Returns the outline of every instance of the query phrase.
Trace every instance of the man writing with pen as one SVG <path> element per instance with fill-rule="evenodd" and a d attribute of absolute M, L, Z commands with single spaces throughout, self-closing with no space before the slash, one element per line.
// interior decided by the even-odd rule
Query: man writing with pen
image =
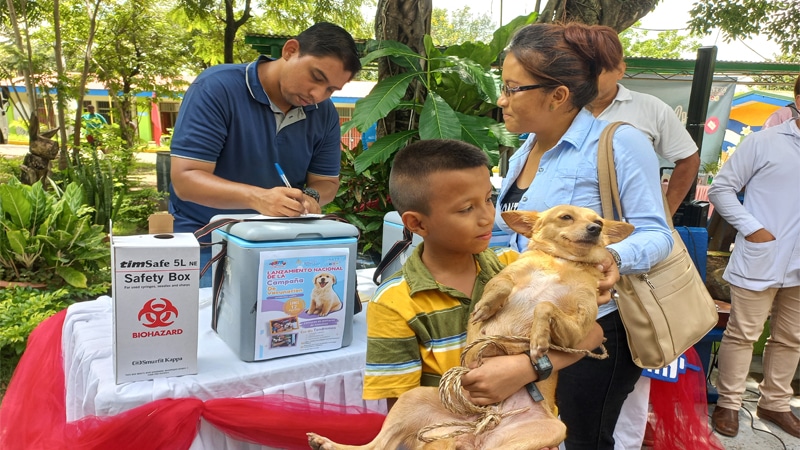
<path fill-rule="evenodd" d="M 171 140 L 170 212 L 174 217 L 175 232 L 193 232 L 207 224 L 213 216 L 223 214 L 259 213 L 264 215 L 292 217 L 307 213 L 321 213 L 321 207 L 333 200 L 338 189 L 341 151 L 339 117 L 330 98 L 333 92 L 341 89 L 361 68 L 356 46 L 350 34 L 340 27 L 327 23 L 318 23 L 286 42 L 279 58 L 273 60 L 263 55 L 249 64 L 227 64 L 211 67 L 199 75 L 186 92 Z M 210 248 L 201 248 L 201 268 L 211 257 Z M 211 278 L 209 270 L 201 280 L 201 287 L 211 286 Z"/>

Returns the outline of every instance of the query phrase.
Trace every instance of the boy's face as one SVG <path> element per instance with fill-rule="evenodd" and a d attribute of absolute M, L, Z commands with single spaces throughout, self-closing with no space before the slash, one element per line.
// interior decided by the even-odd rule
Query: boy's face
<path fill-rule="evenodd" d="M 419 230 L 414 230 L 425 239 L 425 250 L 463 254 L 475 254 L 487 249 L 492 235 L 495 211 L 491 197 L 492 191 L 488 169 L 484 167 L 438 172 L 429 177 L 427 190 L 429 194 L 429 214 L 420 214 Z"/>

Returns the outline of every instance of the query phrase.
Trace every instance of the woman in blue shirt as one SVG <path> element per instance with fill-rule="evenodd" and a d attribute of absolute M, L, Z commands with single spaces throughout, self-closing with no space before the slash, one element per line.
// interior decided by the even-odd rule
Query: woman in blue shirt
<path fill-rule="evenodd" d="M 510 246 L 524 251 L 528 240 L 507 228 L 500 215 L 501 211 L 519 209 L 542 211 L 558 204 L 570 204 L 590 208 L 602 214 L 597 169 L 599 135 L 609 123 L 595 118 L 584 108 L 598 93 L 597 80 L 600 69 L 596 64 L 599 52 L 608 51 L 595 31 L 582 24 L 572 23 L 567 25 L 547 24 L 530 25 L 517 32 L 509 45 L 503 66 L 502 95 L 498 101 L 507 129 L 516 133 L 530 133 L 524 144 L 510 159 L 508 172 L 498 197 L 497 220 L 499 227 L 512 234 Z M 614 449 L 613 431 L 623 402 L 642 372 L 632 361 L 625 332 L 614 300 L 600 307 L 598 320 L 604 331 L 609 358 L 602 360 L 586 358 L 559 372 L 557 401 L 561 418 L 568 427 L 566 449 Z M 613 258 L 622 274 L 645 272 L 668 255 L 673 243 L 664 213 L 658 173 L 658 162 L 649 139 L 632 126 L 621 126 L 613 137 L 614 159 L 624 218 L 636 227 L 634 233 L 622 242 L 609 246 L 609 258 Z"/>

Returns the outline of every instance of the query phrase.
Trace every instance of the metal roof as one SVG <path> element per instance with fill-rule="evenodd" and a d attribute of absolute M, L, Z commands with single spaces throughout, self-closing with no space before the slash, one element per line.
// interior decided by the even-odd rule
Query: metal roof
<path fill-rule="evenodd" d="M 776 76 L 786 76 L 794 78 L 800 75 L 800 63 L 760 62 L 724 61 L 717 60 L 714 66 L 714 76 L 727 76 L 737 78 L 737 84 L 770 84 L 776 86 L 793 86 L 793 82 L 782 83 L 774 82 L 769 83 L 752 81 L 751 77 Z M 666 59 L 635 57 L 626 58 L 628 75 L 645 74 L 655 74 L 667 78 L 677 75 L 693 75 L 696 60 L 688 59 Z M 751 80 L 742 80 L 746 78 Z"/>
<path fill-rule="evenodd" d="M 794 78 L 800 75 L 800 63 L 724 61 L 717 60 L 715 64 L 714 76 L 728 76 L 737 78 L 737 84 L 770 84 L 776 86 L 790 86 L 794 83 L 764 82 L 754 82 L 750 77 L 759 76 L 786 76 Z M 654 74 L 666 78 L 677 75 L 693 75 L 695 67 L 695 59 L 667 59 L 636 57 L 625 58 L 628 76 L 635 76 L 639 74 Z M 244 41 L 260 53 L 278 58 L 285 41 L 294 37 L 290 36 L 247 34 Z M 356 46 L 363 56 L 366 46 L 367 40 L 356 40 Z"/>

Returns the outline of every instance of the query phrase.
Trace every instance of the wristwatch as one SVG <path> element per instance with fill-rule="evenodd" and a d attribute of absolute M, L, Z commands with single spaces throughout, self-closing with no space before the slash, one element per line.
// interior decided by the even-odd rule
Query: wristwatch
<path fill-rule="evenodd" d="M 621 259 L 619 254 L 614 249 L 610 248 L 606 248 L 607 250 L 612 256 L 618 269 L 622 268 L 621 267 Z"/>
<path fill-rule="evenodd" d="M 320 199 L 320 195 L 318 191 L 314 189 L 309 187 L 305 187 L 302 192 L 306 195 L 312 198 L 318 203 L 319 203 Z"/>
<path fill-rule="evenodd" d="M 553 367 L 550 358 L 546 354 L 534 360 L 531 360 L 531 363 L 538 377 L 537 382 L 543 381 L 547 379 L 552 373 Z M 530 351 L 525 351 L 526 354 L 530 357 Z"/>

